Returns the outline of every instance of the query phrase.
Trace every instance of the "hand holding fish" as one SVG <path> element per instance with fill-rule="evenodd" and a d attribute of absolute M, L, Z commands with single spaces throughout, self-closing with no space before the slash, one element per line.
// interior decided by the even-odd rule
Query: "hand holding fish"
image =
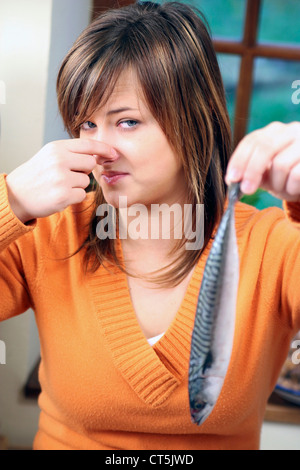
<path fill-rule="evenodd" d="M 265 127 L 251 133 L 242 139 L 235 150 L 229 162 L 225 179 L 227 184 L 240 181 L 242 193 L 251 194 L 255 192 L 259 187 L 268 191 L 278 198 L 296 202 L 300 201 L 300 122 L 293 122 L 288 124 L 284 124 L 279 122 L 273 122 Z"/>

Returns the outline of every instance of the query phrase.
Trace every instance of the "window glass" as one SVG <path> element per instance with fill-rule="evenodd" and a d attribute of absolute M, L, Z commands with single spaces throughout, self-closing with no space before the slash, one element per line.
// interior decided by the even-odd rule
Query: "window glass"
<path fill-rule="evenodd" d="M 260 58 L 255 59 L 253 83 L 253 87 L 248 128 L 248 132 L 266 125 L 272 121 L 278 120 L 287 123 L 296 120 L 300 121 L 300 94 L 299 90 L 300 80 L 300 62 Z"/>
<path fill-rule="evenodd" d="M 291 43 L 300 44 L 300 0 L 262 0 L 261 5 L 261 10 L 259 27 L 258 32 L 258 42 L 272 42 Z"/>
<path fill-rule="evenodd" d="M 188 1 L 181 1 L 181 3 L 185 3 L 196 7 L 203 12 L 209 24 L 213 37 L 225 37 L 228 39 L 241 39 L 243 35 L 243 30 L 246 4 L 246 0 L 192 0 Z"/>
<path fill-rule="evenodd" d="M 233 55 L 229 54 L 217 54 L 217 56 L 222 76 L 224 84 L 226 96 L 227 106 L 231 122 L 232 128 L 233 128 L 234 117 L 236 97 L 237 85 L 239 76 L 240 62 L 241 61 L 240 56 Z"/>

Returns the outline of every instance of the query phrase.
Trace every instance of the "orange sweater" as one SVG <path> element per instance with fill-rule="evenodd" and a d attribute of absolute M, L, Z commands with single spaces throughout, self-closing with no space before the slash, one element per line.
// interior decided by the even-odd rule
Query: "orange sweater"
<path fill-rule="evenodd" d="M 212 413 L 203 425 L 197 426 L 190 420 L 188 394 L 188 371 L 190 344 L 198 292 L 210 244 L 197 265 L 178 313 L 165 335 L 151 348 L 137 322 L 130 298 L 125 275 L 115 267 L 109 272 L 102 267 L 93 275 L 84 276 L 82 266 L 83 256 L 82 252 L 67 260 L 60 260 L 76 249 L 86 236 L 88 223 L 91 212 L 88 201 L 47 218 L 37 220 L 32 226 L 25 226 L 14 216 L 8 204 L 5 179 L 4 174 L 0 178 L 0 320 L 5 320 L 32 307 L 35 312 L 40 338 L 41 354 L 40 379 L 42 391 L 38 401 L 41 409 L 39 429 L 34 442 L 34 449 L 237 449 L 259 449 L 260 432 L 267 400 L 272 391 L 289 348 L 290 340 L 300 327 L 300 225 L 293 226 L 282 210 L 275 208 L 260 211 L 239 202 L 236 207 L 236 227 L 240 260 L 240 280 L 236 316 L 236 326 L 232 357 L 222 392 Z M 286 204 L 287 215 L 295 221 L 300 221 L 300 205 Z"/>

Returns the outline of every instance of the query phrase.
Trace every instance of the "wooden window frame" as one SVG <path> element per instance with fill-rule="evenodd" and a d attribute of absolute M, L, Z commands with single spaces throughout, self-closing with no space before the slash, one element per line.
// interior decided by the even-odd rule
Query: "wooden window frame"
<path fill-rule="evenodd" d="M 250 104 L 252 95 L 253 83 L 254 62 L 256 58 L 261 57 L 273 59 L 300 61 L 300 47 L 291 45 L 259 43 L 257 39 L 258 28 L 262 4 L 263 0 L 247 0 L 243 37 L 241 41 L 229 41 L 221 39 L 220 40 L 214 39 L 214 46 L 217 53 L 221 53 L 237 55 L 241 57 L 240 69 L 237 90 L 235 111 L 234 118 L 234 145 L 236 146 L 246 133 L 248 124 Z"/>
<path fill-rule="evenodd" d="M 91 17 L 92 20 L 100 14 L 107 10 L 111 8 L 115 8 L 122 7 L 135 3 L 135 1 L 129 0 L 93 0 L 92 16 Z"/>

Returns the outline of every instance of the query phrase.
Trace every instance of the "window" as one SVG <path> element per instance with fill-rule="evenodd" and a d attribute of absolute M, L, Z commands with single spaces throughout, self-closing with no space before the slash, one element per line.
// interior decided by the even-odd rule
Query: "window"
<path fill-rule="evenodd" d="M 300 8 L 300 3 L 293 0 L 199 0 L 192 3 L 203 11 L 206 16 L 211 27 L 215 48 L 218 54 L 235 55 L 240 58 L 240 64 L 239 77 L 236 83 L 236 95 L 233 120 L 234 141 L 236 145 L 246 133 L 260 127 L 273 120 L 289 122 L 300 118 L 300 109 L 292 101 L 293 90 L 292 85 L 295 80 L 300 79 L 300 30 L 299 26 Z M 229 58 L 221 63 L 221 70 L 233 59 Z M 224 80 L 226 90 L 228 86 L 225 73 Z M 231 25 L 229 32 L 226 24 Z M 243 27 L 242 35 L 240 27 L 241 23 Z"/>
<path fill-rule="evenodd" d="M 228 107 L 233 129 L 234 145 L 238 143 L 246 133 L 261 127 L 274 120 L 289 122 L 300 119 L 300 105 L 295 98 L 295 91 L 292 87 L 300 80 L 300 30 L 299 26 L 300 10 L 300 3 L 293 0 L 197 0 L 192 2 L 197 7 L 205 14 L 210 25 L 215 47 L 218 57 L 226 91 Z M 260 209 L 273 205 L 281 207 L 282 203 L 268 193 L 258 190 L 255 195 L 245 197 L 244 201 L 254 205 Z M 236 69 L 239 57 L 239 69 L 237 73 Z"/>

